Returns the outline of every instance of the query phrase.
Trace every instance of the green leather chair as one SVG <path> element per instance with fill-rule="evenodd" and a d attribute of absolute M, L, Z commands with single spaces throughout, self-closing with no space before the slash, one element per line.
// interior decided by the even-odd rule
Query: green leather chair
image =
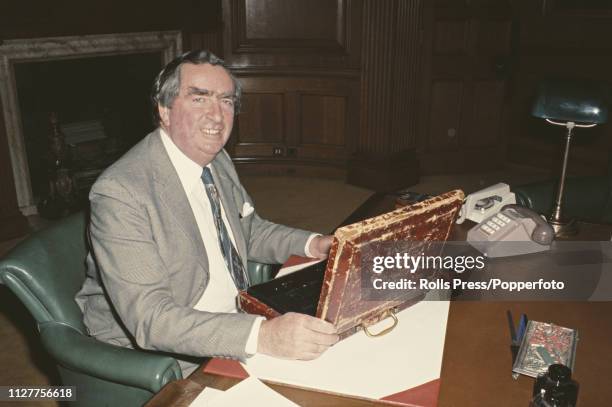
<path fill-rule="evenodd" d="M 85 279 L 85 258 L 87 253 L 86 234 L 86 215 L 82 211 L 59 221 L 48 228 L 35 233 L 23 241 L 0 261 L 0 279 L 19 299 L 27 308 L 36 321 L 42 344 L 55 360 L 63 385 L 76 386 L 77 400 L 70 405 L 94 407 L 99 406 L 141 406 L 167 383 L 182 378 L 181 370 L 176 360 L 170 356 L 153 352 L 123 348 L 101 342 L 87 335 L 81 311 L 73 299 Z M 254 263 L 249 263 L 249 270 L 253 282 L 261 282 L 271 278 L 272 266 Z"/>

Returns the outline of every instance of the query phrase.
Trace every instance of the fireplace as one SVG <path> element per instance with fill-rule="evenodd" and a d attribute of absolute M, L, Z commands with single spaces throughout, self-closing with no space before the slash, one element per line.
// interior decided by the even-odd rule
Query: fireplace
<path fill-rule="evenodd" d="M 48 114 L 54 112 L 67 141 L 78 154 L 75 170 L 87 175 L 87 162 L 92 169 L 124 151 L 145 135 L 152 127 L 147 96 L 154 74 L 165 64 L 181 52 L 181 37 L 178 31 L 114 34 L 17 40 L 8 40 L 0 45 L 0 93 L 18 204 L 24 216 L 36 213 L 36 203 L 45 192 L 45 152 L 46 136 L 50 130 Z"/>

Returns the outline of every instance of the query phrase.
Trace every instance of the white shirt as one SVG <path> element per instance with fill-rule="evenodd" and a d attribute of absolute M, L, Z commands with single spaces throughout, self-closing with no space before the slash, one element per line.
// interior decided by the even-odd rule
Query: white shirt
<path fill-rule="evenodd" d="M 210 312 L 231 313 L 237 312 L 236 299 L 238 291 L 233 281 L 222 254 L 210 202 L 201 178 L 203 168 L 189 158 L 179 149 L 165 132 L 161 129 L 160 133 L 163 144 L 178 175 L 192 210 L 205 246 L 208 259 L 209 282 L 202 296 L 194 307 L 198 310 Z M 260 325 L 264 318 L 262 317 L 256 320 L 252 327 L 245 349 L 246 353 L 250 355 L 255 354 L 257 349 L 257 341 Z M 235 240 L 222 203 L 220 202 L 222 218 L 232 242 L 235 247 Z M 214 170 L 209 164 L 210 171 L 215 175 Z"/>
<path fill-rule="evenodd" d="M 208 259 L 209 273 L 209 282 L 202 296 L 194 307 L 198 310 L 210 312 L 233 313 L 237 311 L 236 299 L 238 292 L 225 262 L 219 242 L 218 235 L 209 199 L 201 178 L 203 168 L 189 158 L 177 147 L 164 130 L 160 129 L 162 142 L 178 175 L 192 210 L 205 246 Z M 258 316 L 252 327 L 244 351 L 249 355 L 255 354 L 257 350 L 259 329 L 264 318 Z M 236 247 L 232 230 L 226 216 L 222 202 L 220 201 L 222 217 L 232 243 Z M 305 255 L 313 258 L 309 250 L 310 241 L 320 234 L 311 234 L 305 245 Z M 215 177 L 215 171 L 210 164 L 207 166 Z"/>

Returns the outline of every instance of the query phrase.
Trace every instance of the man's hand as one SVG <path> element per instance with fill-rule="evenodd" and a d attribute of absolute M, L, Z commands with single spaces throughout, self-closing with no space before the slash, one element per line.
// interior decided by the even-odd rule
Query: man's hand
<path fill-rule="evenodd" d="M 328 235 L 324 236 L 317 236 L 311 240 L 309 247 L 310 254 L 316 258 L 321 259 L 321 260 L 327 258 L 331 245 L 333 241 L 333 235 Z"/>
<path fill-rule="evenodd" d="M 318 357 L 331 346 L 338 342 L 339 338 L 333 325 L 328 322 L 308 315 L 296 313 L 288 313 L 281 316 L 262 322 L 258 338 L 258 353 L 266 354 L 275 357 L 287 359 L 311 360 Z"/>

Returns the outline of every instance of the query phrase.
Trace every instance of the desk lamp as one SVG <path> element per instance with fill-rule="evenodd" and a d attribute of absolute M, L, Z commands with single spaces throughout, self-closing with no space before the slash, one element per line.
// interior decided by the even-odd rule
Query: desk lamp
<path fill-rule="evenodd" d="M 532 109 L 532 116 L 545 119 L 548 123 L 559 126 L 564 126 L 567 130 L 564 154 L 558 188 L 552 211 L 548 219 L 549 224 L 553 227 L 556 236 L 568 236 L 576 233 L 577 229 L 574 222 L 565 220 L 562 214 L 562 205 L 569 152 L 573 129 L 577 127 L 582 128 L 589 128 L 606 122 L 608 117 L 607 96 L 607 88 L 600 83 L 570 80 L 563 81 L 557 80 L 549 80 L 540 84 L 536 99 Z"/>

